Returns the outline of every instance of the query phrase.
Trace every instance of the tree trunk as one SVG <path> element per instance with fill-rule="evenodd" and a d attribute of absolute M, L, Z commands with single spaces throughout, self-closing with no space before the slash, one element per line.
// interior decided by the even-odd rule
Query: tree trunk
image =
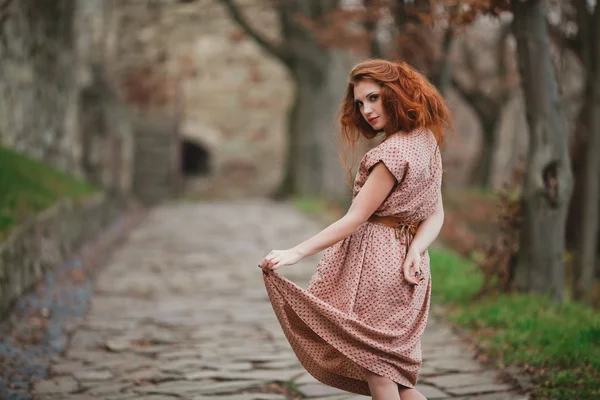
<path fill-rule="evenodd" d="M 572 191 L 572 176 L 568 153 L 564 118 L 559 107 L 559 97 L 556 79 L 550 55 L 550 46 L 546 24 L 546 3 L 540 0 L 514 1 L 512 5 L 514 18 L 513 27 L 517 43 L 517 49 L 520 74 L 525 97 L 530 140 L 523 194 L 523 220 L 517 264 L 515 268 L 515 286 L 519 291 L 549 294 L 554 301 L 562 301 L 564 289 L 564 267 L 563 258 L 565 246 L 565 228 L 567 211 Z"/>
<path fill-rule="evenodd" d="M 492 121 L 482 121 L 482 126 L 481 124 L 483 140 L 479 156 L 471 177 L 471 182 L 475 185 L 483 187 L 489 187 L 491 184 L 495 150 L 497 145 L 497 127 L 501 114 L 500 116 L 501 108 Z"/>
<path fill-rule="evenodd" d="M 336 151 L 336 135 L 335 122 L 339 104 L 343 92 L 336 89 L 329 79 L 319 79 L 303 68 L 292 70 L 296 85 L 295 101 L 289 115 L 288 171 L 283 186 L 287 193 L 280 191 L 279 194 L 298 194 L 310 196 L 324 196 L 333 200 L 340 200 L 346 192 L 346 185 L 343 179 L 343 169 Z M 330 179 L 333 174 L 337 179 Z"/>
<path fill-rule="evenodd" d="M 588 114 L 588 145 L 586 148 L 585 165 L 581 176 L 582 180 L 581 215 L 574 266 L 573 295 L 575 299 L 591 303 L 595 278 L 595 271 L 598 237 L 598 225 L 600 198 L 600 183 L 598 177 L 600 170 L 599 156 L 600 152 L 600 81 L 597 77 L 593 82 L 589 82 L 587 90 L 586 101 L 592 105 L 592 112 Z"/>
<path fill-rule="evenodd" d="M 434 69 L 434 74 L 431 79 L 433 84 L 437 87 L 441 94 L 445 96 L 452 83 L 452 65 L 450 57 L 451 48 L 455 38 L 455 28 L 451 26 L 446 29 L 442 43 L 441 50 L 441 55 Z"/>
<path fill-rule="evenodd" d="M 295 93 L 294 102 L 288 115 L 288 139 L 286 167 L 283 181 L 275 194 L 276 198 L 284 198 L 291 195 L 320 196 L 339 203 L 346 203 L 350 191 L 345 179 L 345 171 L 338 152 L 338 142 L 339 128 L 336 123 L 340 104 L 344 93 L 349 66 L 343 50 L 329 50 L 322 56 L 328 59 L 318 64 L 326 66 L 321 74 L 316 74 L 301 63 L 291 65 L 290 69 L 295 83 Z"/>
<path fill-rule="evenodd" d="M 592 104 L 587 101 L 587 93 L 578 115 L 573 142 L 571 146 L 570 155 L 574 179 L 574 189 L 568 212 L 566 235 L 567 246 L 575 250 L 581 238 L 581 224 L 584 217 L 583 212 L 583 201 L 585 185 L 585 170 L 587 153 L 586 150 L 589 145 L 589 139 L 588 122 L 590 121 L 592 109 Z"/>
<path fill-rule="evenodd" d="M 273 43 L 252 27 L 240 9 L 233 0 L 221 0 L 231 16 L 244 30 L 251 37 L 268 52 L 275 56 L 288 68 L 295 84 L 295 99 L 289 113 L 285 171 L 283 180 L 274 196 L 281 198 L 292 195 L 311 196 L 320 196 L 333 200 L 341 200 L 348 192 L 341 163 L 337 155 L 336 122 L 338 108 L 343 96 L 349 64 L 345 65 L 342 72 L 336 69 L 336 51 L 321 44 L 316 33 L 302 23 L 300 17 L 307 18 L 318 24 L 320 20 L 337 7 L 337 0 L 280 0 L 277 5 L 282 39 L 280 43 Z"/>
<path fill-rule="evenodd" d="M 582 188 L 580 230 L 578 236 L 574 267 L 573 294 L 574 298 L 592 305 L 595 275 L 598 238 L 600 195 L 600 181 L 598 177 L 600 170 L 600 160 L 598 156 L 600 149 L 600 6 L 596 5 L 588 38 L 585 43 L 590 47 L 586 64 L 587 80 L 585 103 L 589 108 L 587 112 L 582 115 L 587 118 L 584 122 L 588 140 L 585 150 L 585 161 L 581 184 Z"/>
<path fill-rule="evenodd" d="M 377 18 L 378 4 L 373 0 L 363 0 L 363 6 L 366 8 L 364 27 L 369 37 L 369 52 L 371 57 L 376 58 L 384 58 L 383 50 L 381 46 L 377 37 Z"/>
<path fill-rule="evenodd" d="M 477 55 L 465 41 L 462 47 L 466 66 L 474 81 L 474 87 L 470 88 L 465 87 L 456 77 L 450 77 L 453 86 L 474 111 L 481 125 L 483 141 L 479 157 L 471 174 L 471 184 L 487 187 L 491 185 L 493 169 L 493 160 L 498 140 L 498 126 L 502 117 L 502 112 L 511 97 L 512 87 L 506 84 L 502 85 L 490 94 L 488 88 L 482 87 L 480 75 L 476 63 Z M 497 55 L 498 75 L 500 82 L 507 82 L 509 72 L 506 62 L 506 42 L 510 32 L 510 25 L 504 25 L 499 34 L 496 51 Z"/>

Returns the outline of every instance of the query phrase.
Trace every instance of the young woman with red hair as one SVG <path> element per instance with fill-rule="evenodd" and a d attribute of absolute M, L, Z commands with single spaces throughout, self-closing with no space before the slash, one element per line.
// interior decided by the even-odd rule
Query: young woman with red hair
<path fill-rule="evenodd" d="M 369 60 L 355 66 L 350 73 L 348 87 L 341 109 L 342 138 L 352 147 L 361 136 L 372 138 L 383 133 L 385 140 L 365 154 L 360 163 L 354 183 L 352 204 L 346 215 L 311 238 L 291 249 L 271 251 L 260 264 L 268 294 L 277 317 L 295 353 L 308 372 L 321 382 L 350 392 L 370 396 L 377 400 L 415 400 L 426 398 L 414 388 L 422 359 L 420 339 L 427 321 L 430 300 L 431 280 L 427 248 L 439 234 L 444 217 L 441 193 L 442 169 L 440 149 L 450 118 L 445 102 L 433 85 L 406 63 L 381 60 Z M 327 248 L 305 290 L 273 271 L 294 263 Z"/>

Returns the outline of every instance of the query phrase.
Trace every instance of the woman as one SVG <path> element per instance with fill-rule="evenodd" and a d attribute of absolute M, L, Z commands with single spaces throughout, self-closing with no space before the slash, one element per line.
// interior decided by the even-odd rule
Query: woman
<path fill-rule="evenodd" d="M 414 388 L 421 363 L 420 337 L 424 330 L 428 315 L 431 285 L 427 248 L 439 234 L 444 216 L 441 194 L 442 171 L 440 149 L 450 117 L 446 104 L 435 88 L 420 74 L 406 64 L 379 60 L 370 60 L 356 65 L 351 72 L 340 118 L 343 137 L 351 146 L 361 134 L 370 139 L 383 132 L 386 140 L 365 154 L 360 164 L 354 183 L 352 204 L 345 216 L 311 238 L 291 249 L 271 251 L 260 264 L 268 294 L 278 319 L 295 353 L 308 372 L 321 382 L 351 392 L 370 396 L 377 400 L 413 400 L 426 398 Z M 327 248 L 306 291 L 273 271 L 292 264 Z"/>

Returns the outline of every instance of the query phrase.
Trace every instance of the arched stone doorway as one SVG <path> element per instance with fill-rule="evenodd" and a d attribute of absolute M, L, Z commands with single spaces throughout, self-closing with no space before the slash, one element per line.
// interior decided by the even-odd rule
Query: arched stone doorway
<path fill-rule="evenodd" d="M 187 119 L 182 121 L 181 130 L 181 141 L 179 157 L 184 196 L 191 198 L 204 199 L 208 197 L 207 193 L 211 191 L 211 186 L 217 173 L 218 147 L 218 138 L 221 136 L 219 132 L 211 126 L 199 121 Z"/>
<path fill-rule="evenodd" d="M 183 139 L 181 147 L 181 157 L 182 171 L 184 178 L 209 176 L 213 172 L 211 169 L 211 154 L 205 147 L 198 143 L 185 139 Z"/>

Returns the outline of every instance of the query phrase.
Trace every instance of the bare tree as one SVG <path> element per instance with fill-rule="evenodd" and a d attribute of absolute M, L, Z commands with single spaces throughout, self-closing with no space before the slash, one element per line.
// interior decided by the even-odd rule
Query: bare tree
<path fill-rule="evenodd" d="M 577 195 L 574 199 L 573 206 L 578 208 L 578 218 L 574 221 L 577 232 L 575 236 L 575 252 L 574 275 L 572 292 L 575 298 L 591 303 L 592 301 L 595 278 L 595 267 L 597 263 L 600 196 L 600 183 L 598 176 L 600 169 L 600 160 L 598 156 L 600 152 L 600 5 L 596 4 L 593 8 L 589 8 L 586 0 L 574 0 L 578 32 L 574 39 L 568 42 L 578 56 L 584 67 L 586 81 L 584 99 L 578 123 L 576 136 L 579 140 L 579 163 L 575 166 Z"/>
<path fill-rule="evenodd" d="M 471 183 L 486 187 L 490 185 L 492 176 L 493 158 L 498 139 L 498 130 L 502 115 L 502 111 L 510 99 L 514 89 L 514 85 L 511 81 L 511 72 L 507 64 L 506 43 L 510 33 L 510 25 L 506 25 L 501 28 L 497 44 L 496 55 L 498 68 L 495 87 L 491 90 L 485 90 L 482 84 L 482 77 L 475 64 L 476 55 L 466 42 L 463 45 L 463 52 L 466 66 L 473 82 L 469 87 L 456 77 L 452 77 L 452 85 L 473 110 L 480 122 L 483 142 L 481 150 L 471 176 Z"/>
<path fill-rule="evenodd" d="M 348 189 L 343 177 L 343 170 L 336 155 L 335 119 L 345 83 L 345 75 L 339 80 L 340 72 L 333 78 L 332 69 L 335 62 L 334 50 L 323 42 L 317 33 L 317 28 L 328 25 L 328 16 L 338 8 L 338 0 L 281 0 L 273 4 L 277 12 L 281 29 L 281 40 L 277 42 L 269 40 L 253 27 L 234 0 L 220 0 L 227 9 L 232 19 L 252 38 L 264 49 L 286 66 L 295 83 L 295 94 L 294 103 L 289 112 L 288 145 L 286 160 L 285 176 L 277 194 L 284 197 L 291 194 L 310 195 L 320 195 L 335 199 L 344 198 Z"/>
<path fill-rule="evenodd" d="M 407 62 L 430 78 L 432 78 L 437 68 L 437 64 L 440 59 L 438 49 L 439 41 L 433 31 L 431 23 L 427 23 L 432 17 L 432 5 L 430 0 L 416 0 L 412 1 L 400 0 L 396 0 L 392 5 L 391 11 L 393 16 L 397 32 L 395 51 L 390 56 L 402 59 Z"/>
<path fill-rule="evenodd" d="M 556 78 L 550 54 L 550 45 L 546 21 L 546 3 L 542 0 L 512 1 L 512 8 L 514 16 L 513 28 L 516 39 L 520 73 L 526 104 L 526 112 L 529 129 L 530 141 L 523 192 L 523 221 L 519 249 L 515 271 L 515 287 L 521 291 L 541 293 L 549 293 L 555 301 L 562 300 L 564 288 L 564 276 L 565 226 L 568 207 L 573 188 L 571 167 L 569 159 L 567 138 L 564 118 L 559 107 L 559 96 Z"/>
<path fill-rule="evenodd" d="M 381 8 L 379 0 L 363 0 L 364 12 L 365 12 L 364 21 L 364 28 L 369 40 L 369 51 L 372 57 L 379 58 L 384 58 L 384 53 L 378 40 L 377 35 L 377 27 L 379 18 L 378 14 Z"/>
<path fill-rule="evenodd" d="M 581 106 L 571 147 L 571 155 L 575 184 L 567 222 L 567 242 L 574 254 L 572 293 L 574 298 L 590 303 L 593 296 L 594 282 L 600 275 L 600 269 L 594 274 L 594 269 L 600 267 L 597 259 L 600 248 L 598 229 L 600 225 L 600 198 L 598 176 L 600 167 L 597 155 L 599 151 L 600 142 L 600 103 L 598 99 L 600 95 L 600 8 L 597 3 L 591 4 L 584 0 L 572 0 L 560 4 L 560 15 L 564 19 L 555 24 L 549 24 L 551 37 L 558 48 L 570 50 L 582 65 L 584 72 L 584 81 Z M 567 26 L 576 27 L 576 31 L 565 29 Z"/>

